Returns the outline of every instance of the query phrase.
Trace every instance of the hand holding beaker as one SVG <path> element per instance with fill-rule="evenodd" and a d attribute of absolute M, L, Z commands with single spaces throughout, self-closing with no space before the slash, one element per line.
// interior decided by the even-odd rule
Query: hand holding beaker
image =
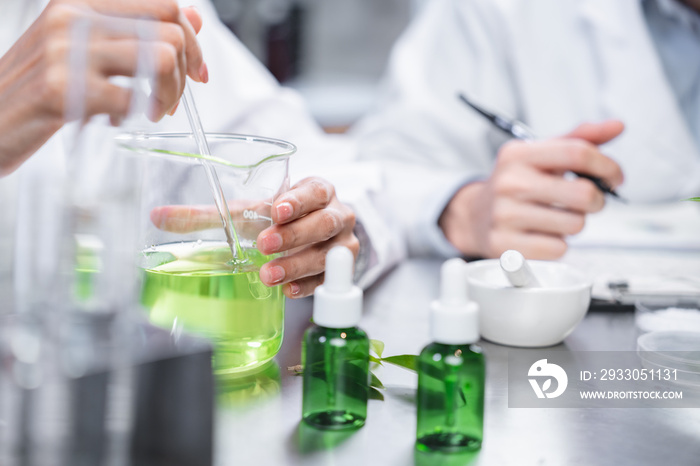
<path fill-rule="evenodd" d="M 260 223 L 253 220 L 240 223 L 238 234 L 246 237 L 257 236 L 257 249 L 265 255 L 289 251 L 289 256 L 279 258 L 261 267 L 261 280 L 268 286 L 284 284 L 283 291 L 288 298 L 299 298 L 310 295 L 316 287 L 323 282 L 324 254 L 335 245 L 347 246 L 357 256 L 360 244 L 353 232 L 355 216 L 352 210 L 337 199 L 333 186 L 325 180 L 318 178 L 308 178 L 298 183 L 287 193 L 282 195 L 272 203 L 272 210 L 267 200 L 232 200 L 227 202 L 233 219 L 246 215 L 263 219 L 271 210 L 271 218 L 277 224 L 260 231 Z M 221 218 L 214 205 L 167 205 L 153 208 L 150 213 L 151 222 L 160 230 L 177 233 L 187 233 L 221 227 Z"/>
<path fill-rule="evenodd" d="M 274 259 L 261 267 L 260 274 L 261 280 L 268 286 L 284 284 L 283 291 L 288 298 L 300 298 L 312 294 L 315 288 L 323 282 L 325 266 L 325 255 L 332 247 L 340 245 L 348 247 L 356 258 L 359 251 L 359 239 L 354 235 L 355 215 L 352 209 L 338 200 L 333 185 L 326 180 L 316 177 L 311 177 L 300 181 L 287 192 L 279 196 L 272 205 L 272 217 L 274 224 L 260 233 L 257 239 L 257 246 L 262 254 L 267 255 L 288 251 L 288 255 Z"/>

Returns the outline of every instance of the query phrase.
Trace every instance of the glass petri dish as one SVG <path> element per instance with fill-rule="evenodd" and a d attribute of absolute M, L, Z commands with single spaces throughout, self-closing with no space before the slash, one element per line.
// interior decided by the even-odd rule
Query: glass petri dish
<path fill-rule="evenodd" d="M 665 298 L 661 299 L 638 301 L 635 304 L 635 324 L 640 333 L 644 333 L 656 331 L 685 331 L 700 332 L 700 301 L 689 299 L 674 299 Z"/>
<path fill-rule="evenodd" d="M 689 385 L 700 388 L 700 332 L 682 331 L 656 331 L 641 335 L 637 341 L 637 350 L 643 367 L 647 369 L 658 370 L 656 369 L 675 371 L 673 381 L 677 383 Z"/>

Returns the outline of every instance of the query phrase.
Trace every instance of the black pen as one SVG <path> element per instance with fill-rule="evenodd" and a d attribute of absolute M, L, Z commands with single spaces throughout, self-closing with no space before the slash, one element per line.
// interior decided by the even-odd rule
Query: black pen
<path fill-rule="evenodd" d="M 531 141 L 536 139 L 534 134 L 529 128 L 519 121 L 512 119 L 508 119 L 488 111 L 473 103 L 463 94 L 459 93 L 458 96 L 459 99 L 488 120 L 499 129 L 511 136 L 518 139 Z M 603 180 L 595 176 L 577 172 L 572 172 L 577 176 L 591 181 L 602 192 L 613 196 L 624 202 L 627 202 Z"/>

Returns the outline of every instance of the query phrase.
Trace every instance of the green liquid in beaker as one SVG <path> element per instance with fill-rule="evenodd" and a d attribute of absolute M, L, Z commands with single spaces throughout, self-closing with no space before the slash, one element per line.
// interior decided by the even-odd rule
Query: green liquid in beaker
<path fill-rule="evenodd" d="M 258 275 L 259 267 L 275 257 L 264 256 L 252 247 L 246 250 L 248 261 L 237 268 L 231 264 L 231 250 L 226 242 L 199 241 L 193 242 L 163 244 L 144 251 L 144 267 L 145 273 L 141 301 L 149 310 L 149 317 L 154 324 L 177 331 L 184 330 L 209 338 L 215 346 L 213 366 L 216 373 L 221 374 L 239 372 L 257 367 L 270 360 L 278 352 L 282 341 L 284 316 L 284 297 L 280 286 L 269 288 L 270 292 L 261 297 L 252 284 L 259 283 Z"/>

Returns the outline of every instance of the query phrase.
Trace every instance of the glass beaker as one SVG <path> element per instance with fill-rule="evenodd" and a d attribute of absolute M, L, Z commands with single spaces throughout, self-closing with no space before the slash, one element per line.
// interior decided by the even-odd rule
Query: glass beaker
<path fill-rule="evenodd" d="M 282 343 L 284 315 L 284 297 L 280 286 L 268 288 L 259 279 L 259 267 L 279 255 L 264 256 L 256 249 L 256 239 L 259 233 L 272 224 L 271 203 L 289 188 L 288 161 L 297 148 L 287 142 L 268 138 L 230 134 L 207 134 L 212 156 L 199 156 L 194 137 L 187 133 L 124 134 L 117 139 L 121 146 L 144 155 L 140 216 L 140 267 L 144 271 L 141 302 L 147 309 L 151 321 L 176 333 L 184 330 L 210 338 L 215 347 L 213 366 L 216 374 L 241 372 L 260 366 L 276 355 Z M 228 207 L 237 245 L 229 244 L 202 160 L 214 166 Z"/>

